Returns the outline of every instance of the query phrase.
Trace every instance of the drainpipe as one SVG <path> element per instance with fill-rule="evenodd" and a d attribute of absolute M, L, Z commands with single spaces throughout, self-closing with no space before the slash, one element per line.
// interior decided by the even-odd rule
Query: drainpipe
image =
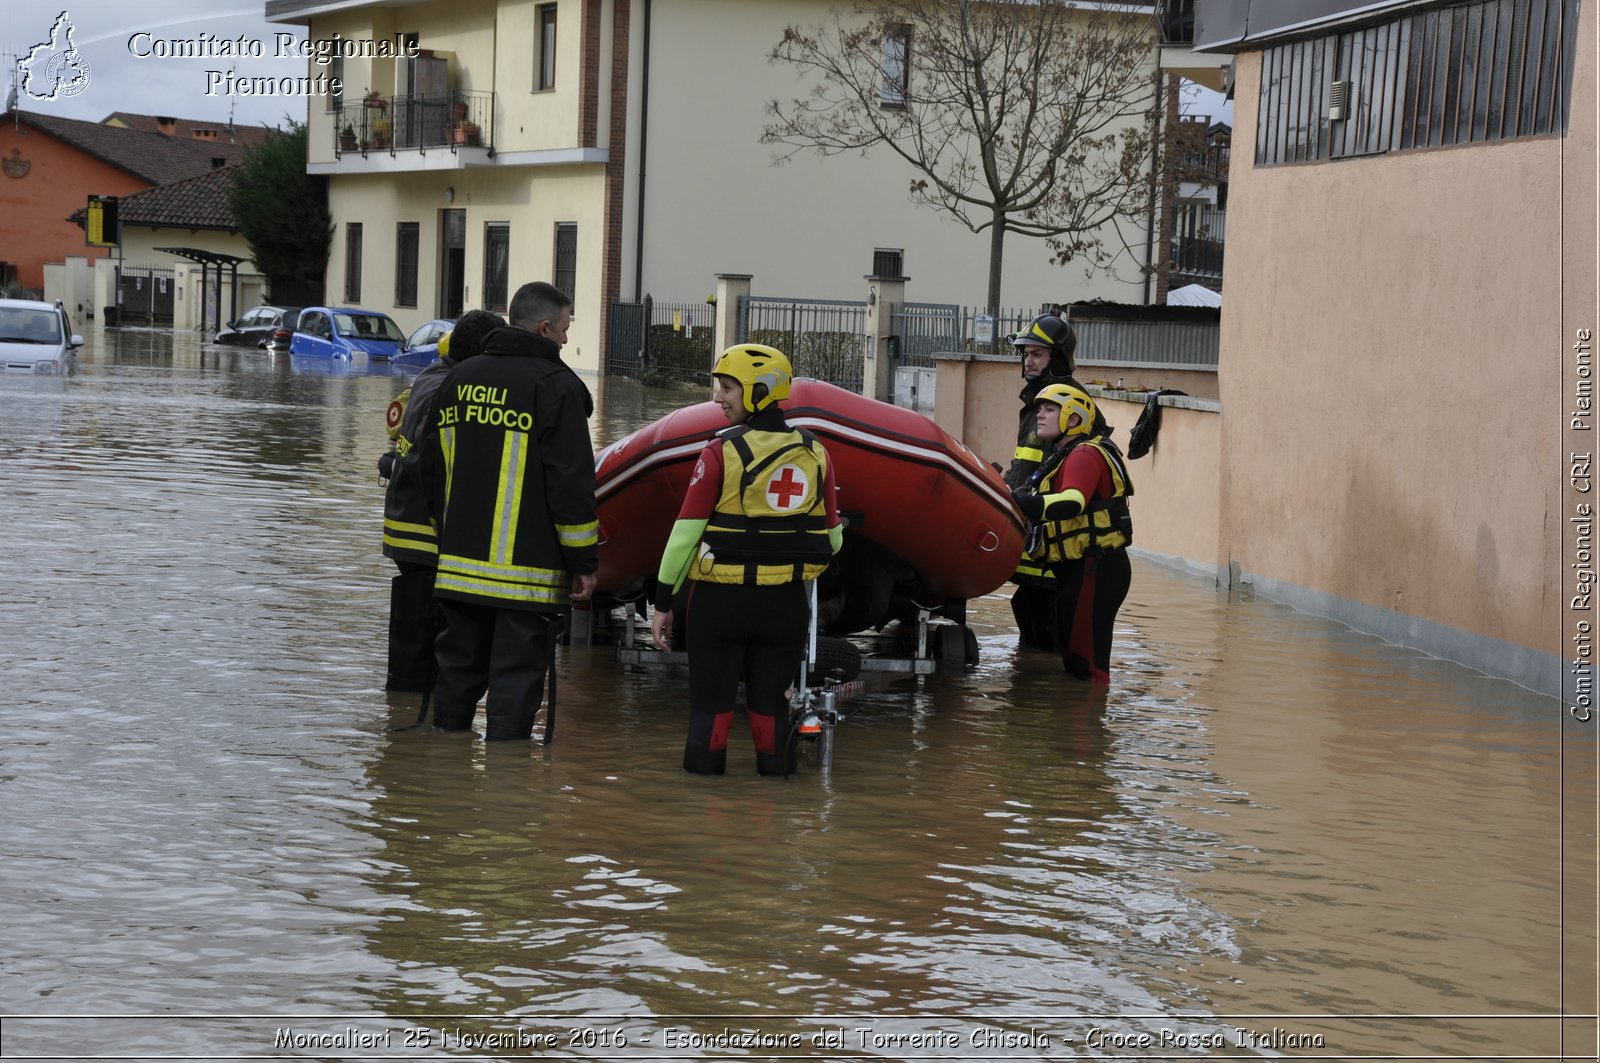
<path fill-rule="evenodd" d="M 652 0 L 644 0 L 643 15 L 643 39 L 641 59 L 641 75 L 638 189 L 636 220 L 636 253 L 635 302 L 642 298 L 642 277 L 645 230 L 645 200 L 650 58 L 651 20 Z"/>
<path fill-rule="evenodd" d="M 1158 185 L 1157 172 L 1158 166 L 1162 161 L 1161 147 L 1165 133 L 1161 124 L 1163 76 L 1158 57 L 1157 67 L 1154 74 L 1153 95 L 1151 107 L 1152 123 L 1152 161 L 1149 180 L 1149 194 L 1147 218 L 1147 271 L 1145 277 L 1145 304 L 1149 306 L 1152 300 L 1151 285 L 1154 280 L 1157 261 L 1155 243 L 1156 233 L 1157 189 Z"/>

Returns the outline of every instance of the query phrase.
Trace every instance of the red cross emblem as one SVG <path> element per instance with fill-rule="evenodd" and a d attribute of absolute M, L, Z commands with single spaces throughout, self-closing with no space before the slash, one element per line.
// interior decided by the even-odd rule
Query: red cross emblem
<path fill-rule="evenodd" d="M 767 493 L 772 499 L 773 508 L 782 510 L 791 508 L 795 501 L 806 496 L 809 489 L 809 483 L 804 473 L 793 465 L 786 465 L 767 483 Z"/>

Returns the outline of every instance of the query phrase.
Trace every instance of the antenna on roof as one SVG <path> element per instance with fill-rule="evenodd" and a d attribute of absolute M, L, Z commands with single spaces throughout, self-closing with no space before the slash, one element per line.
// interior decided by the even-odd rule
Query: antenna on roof
<path fill-rule="evenodd" d="M 236 106 L 237 96 L 230 93 L 230 98 L 229 117 L 227 127 L 227 131 L 230 136 L 234 135 L 234 113 Z M 236 60 L 231 64 L 229 84 L 233 84 L 237 69 L 237 64 Z"/>
<path fill-rule="evenodd" d="M 19 56 L 7 54 L 5 58 L 11 71 L 11 82 L 5 105 L 5 110 L 13 113 L 15 123 L 20 127 L 20 116 L 16 113 L 19 96 L 19 77 L 21 66 L 21 60 Z"/>

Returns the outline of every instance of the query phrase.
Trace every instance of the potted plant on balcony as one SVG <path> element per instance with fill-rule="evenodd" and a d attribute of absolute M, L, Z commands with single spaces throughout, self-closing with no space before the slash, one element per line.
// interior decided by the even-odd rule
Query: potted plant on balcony
<path fill-rule="evenodd" d="M 339 131 L 339 145 L 341 151 L 355 151 L 359 145 L 353 125 L 347 121 Z"/>
<path fill-rule="evenodd" d="M 370 146 L 377 148 L 387 148 L 390 142 L 391 124 L 387 117 L 376 117 L 369 123 L 370 141 Z"/>
<path fill-rule="evenodd" d="M 458 121 L 454 129 L 454 141 L 455 145 L 476 146 L 479 142 L 479 128 L 477 124 L 468 120 Z"/>
<path fill-rule="evenodd" d="M 382 111 L 387 111 L 387 101 L 378 93 L 374 90 L 368 89 L 364 91 L 363 104 L 367 109 Z"/>

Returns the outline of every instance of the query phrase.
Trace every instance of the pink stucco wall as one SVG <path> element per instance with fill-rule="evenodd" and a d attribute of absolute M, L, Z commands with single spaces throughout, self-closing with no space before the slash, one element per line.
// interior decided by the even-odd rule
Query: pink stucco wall
<path fill-rule="evenodd" d="M 1567 339 L 1575 326 L 1572 288 L 1594 292 L 1592 210 L 1585 229 L 1574 228 L 1574 202 L 1594 203 L 1594 13 L 1585 5 L 1569 135 L 1291 166 L 1255 167 L 1250 150 L 1235 151 L 1230 182 L 1227 294 L 1236 308 L 1222 320 L 1222 541 L 1231 559 L 1246 572 L 1552 654 L 1562 649 L 1559 523 L 1566 469 L 1559 440 Z M 1254 144 L 1260 54 L 1245 53 L 1237 65 L 1235 145 Z M 1589 165 L 1562 165 L 1574 153 Z"/>

